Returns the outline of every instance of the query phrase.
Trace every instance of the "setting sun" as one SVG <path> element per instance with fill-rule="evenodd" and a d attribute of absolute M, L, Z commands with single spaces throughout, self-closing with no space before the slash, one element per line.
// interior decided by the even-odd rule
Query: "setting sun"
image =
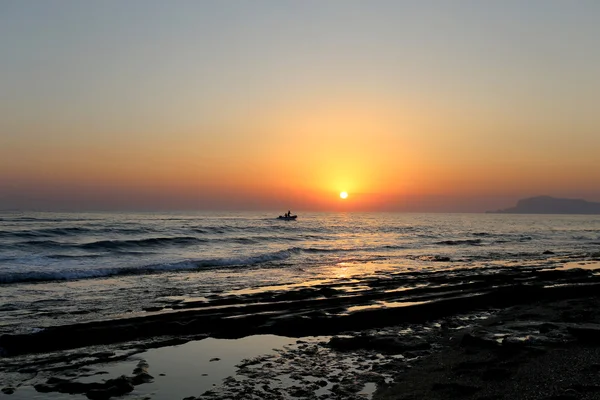
<path fill-rule="evenodd" d="M 346 199 L 348 197 L 348 193 L 344 191 L 345 192 L 341 192 L 340 194 L 340 198 L 342 199 Z"/>

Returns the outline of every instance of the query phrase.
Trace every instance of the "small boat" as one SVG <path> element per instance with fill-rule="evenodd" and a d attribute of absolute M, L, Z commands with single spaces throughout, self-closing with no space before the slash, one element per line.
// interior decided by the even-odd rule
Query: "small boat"
<path fill-rule="evenodd" d="M 297 216 L 298 215 L 291 215 L 289 216 L 278 216 L 277 219 L 282 220 L 296 220 Z"/>

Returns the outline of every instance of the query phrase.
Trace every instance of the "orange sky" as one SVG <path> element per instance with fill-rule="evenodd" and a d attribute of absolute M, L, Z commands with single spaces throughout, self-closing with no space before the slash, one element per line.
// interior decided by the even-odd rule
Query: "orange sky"
<path fill-rule="evenodd" d="M 596 4 L 547 3 L 545 12 L 515 3 L 481 5 L 463 0 L 450 8 L 435 2 L 418 5 L 346 1 L 334 6 L 310 1 L 288 6 L 260 0 L 253 6 L 230 7 L 198 3 L 170 9 L 164 5 L 124 6 L 117 13 L 109 5 L 66 2 L 57 7 L 37 3 L 17 5 L 0 17 L 0 46 L 9 50 L 0 77 L 0 209 L 144 209 L 217 209 L 427 211 L 479 211 L 507 207 L 519 198 L 543 194 L 600 201 L 600 120 L 596 105 L 600 99 L 600 51 L 596 44 L 600 29 L 593 16 L 600 10 Z M 340 190 L 349 192 L 348 200 L 339 199 Z"/>

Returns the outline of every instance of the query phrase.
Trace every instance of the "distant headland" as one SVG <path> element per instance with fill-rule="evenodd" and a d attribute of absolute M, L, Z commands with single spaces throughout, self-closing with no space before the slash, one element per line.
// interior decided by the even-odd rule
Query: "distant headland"
<path fill-rule="evenodd" d="M 522 199 L 517 202 L 516 206 L 496 211 L 488 211 L 488 213 L 506 213 L 529 214 L 600 214 L 600 203 L 587 201 L 582 199 L 577 199 L 557 198 L 549 196 L 538 196 L 530 198 Z"/>

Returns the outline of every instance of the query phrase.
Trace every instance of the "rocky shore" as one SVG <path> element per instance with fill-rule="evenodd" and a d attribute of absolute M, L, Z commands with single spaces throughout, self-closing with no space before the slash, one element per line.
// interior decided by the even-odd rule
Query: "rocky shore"
<path fill-rule="evenodd" d="M 0 373 L 16 377 L 0 382 L 4 394 L 13 391 L 24 375 L 37 392 L 79 394 L 91 399 L 105 399 L 137 392 L 146 384 L 161 378 L 151 373 L 142 353 L 152 348 L 176 345 L 203 338 L 239 338 L 251 335 L 274 334 L 298 339 L 293 344 L 272 354 L 245 360 L 237 365 L 237 372 L 218 386 L 190 398 L 203 399 L 365 399 L 440 399 L 457 398 L 486 400 L 499 399 L 591 399 L 600 397 L 600 334 L 600 280 L 595 271 L 596 261 L 590 260 L 568 268 L 550 268 L 538 266 L 399 273 L 357 281 L 350 280 L 305 287 L 221 295 L 201 301 L 175 302 L 159 305 L 139 315 L 89 323 L 50 327 L 35 333 L 3 335 L 0 339 Z M 132 356 L 143 357 L 132 374 L 103 380 L 101 371 L 92 370 L 94 366 L 130 360 Z"/>
<path fill-rule="evenodd" d="M 215 295 L 206 300 L 161 304 L 131 316 L 91 322 L 45 327 L 29 333 L 0 335 L 0 356 L 11 356 L 160 337 L 193 338 L 203 335 L 219 338 L 238 338 L 255 334 L 276 334 L 291 337 L 334 335 L 344 331 L 356 331 L 408 322 L 417 323 L 462 313 L 490 308 L 500 308 L 545 299 L 560 299 L 597 293 L 600 279 L 592 269 L 585 269 L 586 262 L 581 262 L 573 269 L 562 270 L 536 266 L 522 267 L 484 268 L 394 273 L 360 280 L 343 280 L 306 287 L 248 293 Z M 588 261 L 587 264 L 596 265 L 597 261 Z"/>
<path fill-rule="evenodd" d="M 393 385 L 381 385 L 374 398 L 378 400 L 441 399 L 457 398 L 478 400 L 507 399 L 578 400 L 600 398 L 600 298 L 595 296 L 574 299 L 536 302 L 531 304 L 512 307 L 497 314 L 480 325 L 449 336 L 447 348 L 420 361 L 412 369 L 401 375 Z"/>

